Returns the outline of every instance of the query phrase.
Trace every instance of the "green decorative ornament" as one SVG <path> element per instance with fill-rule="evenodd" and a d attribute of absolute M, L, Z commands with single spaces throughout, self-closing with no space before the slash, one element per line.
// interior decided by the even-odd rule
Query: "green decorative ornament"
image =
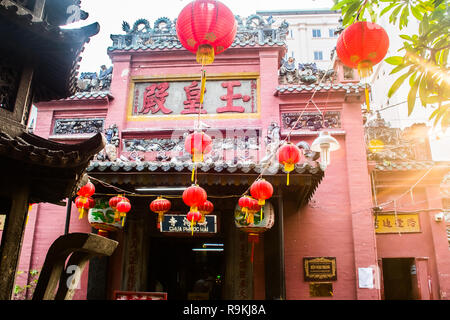
<path fill-rule="evenodd" d="M 96 199 L 94 208 L 90 209 L 88 215 L 88 221 L 92 227 L 98 230 L 98 234 L 104 236 L 108 238 L 109 232 L 114 232 L 118 231 L 122 229 L 122 225 L 120 221 L 114 221 L 115 212 L 114 209 L 109 206 L 109 201 L 106 199 Z"/>

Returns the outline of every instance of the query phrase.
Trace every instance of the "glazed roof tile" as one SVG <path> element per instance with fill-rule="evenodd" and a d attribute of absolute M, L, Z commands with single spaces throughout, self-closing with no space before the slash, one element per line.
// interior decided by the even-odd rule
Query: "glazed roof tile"
<path fill-rule="evenodd" d="M 294 85 L 278 86 L 276 89 L 275 95 L 282 95 L 299 93 L 306 92 L 310 92 L 314 90 L 321 91 L 329 91 L 333 90 L 337 91 L 344 90 L 348 93 L 358 93 L 365 88 L 365 84 L 361 83 L 334 83 L 330 84 L 326 83 L 320 83 L 322 84 L 300 85 Z"/>
<path fill-rule="evenodd" d="M 184 172 L 182 171 L 191 172 L 193 166 L 192 162 L 180 162 L 176 163 L 172 162 L 129 161 L 104 162 L 100 161 L 91 161 L 87 169 L 88 172 L 125 172 L 142 172 L 146 171 L 155 172 L 159 171 L 168 172 Z M 228 163 L 224 162 L 208 163 L 204 162 L 197 165 L 198 169 L 202 172 L 221 173 L 239 173 L 260 174 L 264 167 L 264 165 L 251 162 Z M 323 174 L 323 172 L 317 163 L 304 163 L 302 164 L 296 164 L 294 171 L 290 174 Z M 271 166 L 266 172 L 270 174 L 285 173 L 284 168 L 280 163 L 278 167 Z"/>
<path fill-rule="evenodd" d="M 401 162 L 395 161 L 383 161 L 385 162 L 377 163 L 375 165 L 375 170 L 380 171 L 401 171 L 418 170 L 422 170 L 431 168 L 435 166 L 437 164 L 433 161 L 405 161 Z"/>
<path fill-rule="evenodd" d="M 112 99 L 113 97 L 110 93 L 109 91 L 95 91 L 91 92 L 78 92 L 71 96 L 67 98 L 60 100 L 97 100 Z"/>

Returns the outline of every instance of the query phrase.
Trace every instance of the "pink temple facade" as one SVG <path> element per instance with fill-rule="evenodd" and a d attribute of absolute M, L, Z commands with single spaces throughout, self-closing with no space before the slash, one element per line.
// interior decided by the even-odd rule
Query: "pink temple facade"
<path fill-rule="evenodd" d="M 411 183 L 423 171 L 385 171 L 368 161 L 363 112 L 364 89 L 357 79 L 344 77 L 344 67 L 336 60 L 333 75 L 310 83 L 283 81 L 281 72 L 286 49 L 282 39 L 283 30 L 272 30 L 275 37 L 236 42 L 205 69 L 207 77 L 204 107 L 200 117 L 204 131 L 214 139 L 213 148 L 198 171 L 200 183 L 211 196 L 217 221 L 217 232 L 199 234 L 162 232 L 155 227 L 156 215 L 148 209 L 152 196 L 129 196 L 132 206 L 124 228 L 109 235 L 120 243 L 113 256 L 90 263 L 83 273 L 74 299 L 113 299 L 116 291 L 139 292 L 166 292 L 168 299 L 192 299 L 195 267 L 200 264 L 208 267 L 218 284 L 218 293 L 209 293 L 209 299 L 302 299 L 373 300 L 386 298 L 384 281 L 388 266 L 399 267 L 388 258 L 409 259 L 409 293 L 413 299 L 447 299 L 450 294 L 450 259 L 445 222 L 435 222 L 434 215 L 442 210 L 441 198 L 435 196 L 444 171 L 436 169 L 413 190 L 415 205 L 403 198 L 397 207 L 408 205 L 413 217 L 405 217 L 404 225 L 418 223 L 421 227 L 410 233 L 377 233 L 376 223 L 388 225 L 390 215 L 374 214 L 374 195 L 379 203 L 390 202 L 409 188 L 405 176 Z M 86 170 L 96 188 L 96 198 L 108 199 L 119 192 L 110 186 L 137 193 L 137 187 L 169 187 L 190 186 L 192 162 L 181 146 L 187 133 L 192 131 L 198 119 L 200 67 L 191 53 L 169 40 L 160 44 L 135 40 L 140 36 L 129 29 L 126 35 L 112 36 L 113 46 L 108 49 L 113 65 L 109 87 L 103 90 L 86 89 L 71 98 L 39 103 L 35 134 L 64 144 L 81 142 L 99 131 L 106 134 L 108 146 Z M 305 154 L 291 176 L 291 185 L 286 187 L 286 174 L 281 167 L 267 173 L 267 178 L 274 186 L 274 195 L 269 201 L 274 211 L 274 226 L 265 232 L 256 245 L 253 265 L 248 261 L 250 247 L 245 234 L 235 228 L 234 211 L 238 198 L 258 175 L 261 163 L 266 162 L 274 145 L 289 135 L 291 141 L 300 146 Z M 67 207 L 41 203 L 32 206 L 26 228 L 19 271 L 40 270 L 51 243 L 65 232 Z M 326 168 L 320 167 L 318 155 L 309 149 L 319 132 L 327 130 L 340 143 L 340 149 L 331 153 L 331 162 Z M 76 207 L 72 204 L 68 232 L 94 232 L 87 218 L 79 219 Z M 205 242 L 223 243 L 224 252 L 196 255 L 186 244 L 198 245 Z M 173 201 L 172 212 L 185 215 L 187 208 L 178 199 Z M 25 273 L 18 276 L 17 284 L 23 285 L 27 282 Z M 378 176 L 374 194 L 373 171 Z M 293 127 L 299 115 L 302 119 Z"/>

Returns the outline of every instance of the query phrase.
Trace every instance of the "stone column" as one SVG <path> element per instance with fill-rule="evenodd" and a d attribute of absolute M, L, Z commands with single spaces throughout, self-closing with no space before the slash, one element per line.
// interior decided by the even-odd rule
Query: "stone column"
<path fill-rule="evenodd" d="M 18 187 L 12 200 L 11 209 L 7 215 L 5 229 L 2 235 L 2 241 L 0 247 L 0 300 L 10 300 L 12 295 L 22 244 L 25 226 L 25 223 L 28 212 L 28 203 L 29 191 L 27 186 Z"/>

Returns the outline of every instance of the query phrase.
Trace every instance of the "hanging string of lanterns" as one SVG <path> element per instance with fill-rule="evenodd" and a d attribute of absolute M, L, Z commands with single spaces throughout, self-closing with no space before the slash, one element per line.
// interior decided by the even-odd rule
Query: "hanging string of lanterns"
<path fill-rule="evenodd" d="M 89 180 L 85 185 L 80 188 L 78 192 L 78 196 L 75 200 L 75 204 L 80 214 L 78 219 L 82 219 L 84 215 L 87 211 L 95 206 L 95 202 L 91 196 L 94 195 L 95 191 L 95 187 Z"/>
<path fill-rule="evenodd" d="M 194 184 L 185 190 L 182 195 L 183 202 L 190 207 L 190 211 L 187 215 L 187 220 L 190 222 L 192 234 L 193 235 L 195 225 L 202 217 L 199 211 L 199 207 L 203 205 L 207 199 L 207 193 L 203 188 L 199 186 Z"/>

